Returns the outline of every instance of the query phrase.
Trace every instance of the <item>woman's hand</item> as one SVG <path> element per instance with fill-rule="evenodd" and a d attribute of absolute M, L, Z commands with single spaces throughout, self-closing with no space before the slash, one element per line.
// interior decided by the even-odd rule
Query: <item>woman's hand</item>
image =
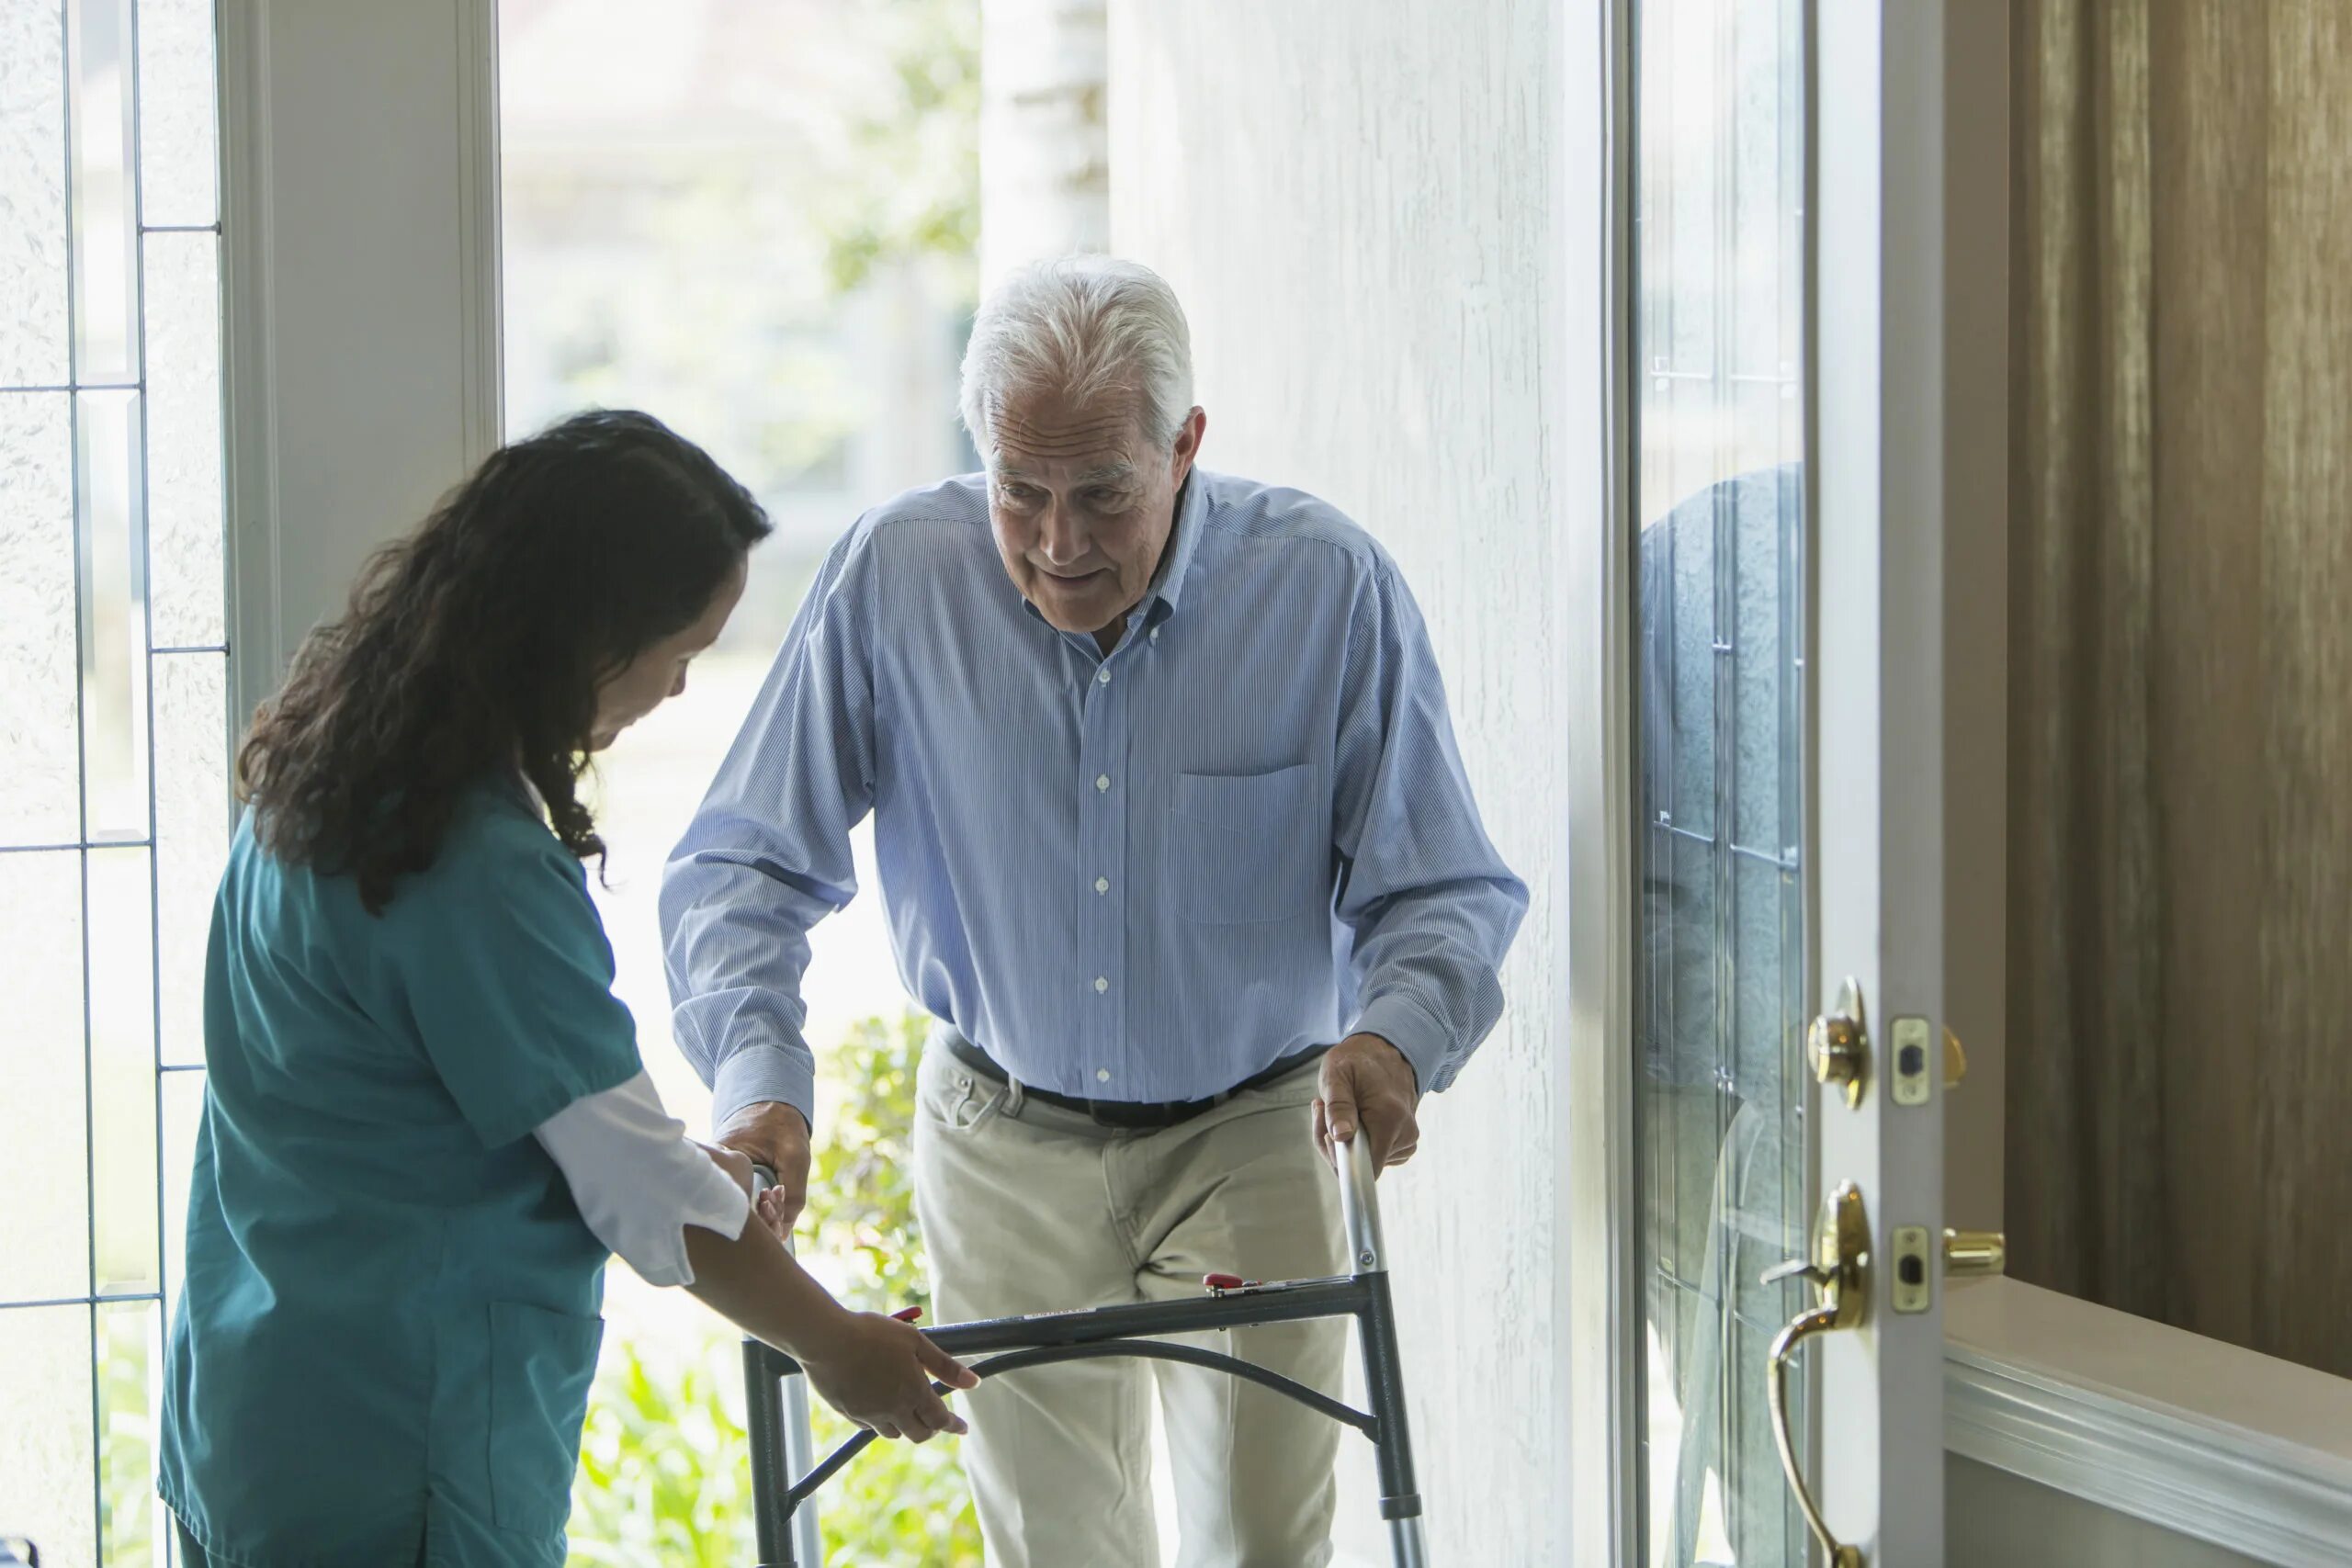
<path fill-rule="evenodd" d="M 808 1123 L 799 1111 L 779 1102 L 761 1102 L 743 1107 L 717 1130 L 716 1138 L 721 1145 L 744 1153 L 775 1174 L 777 1196 L 762 1213 L 778 1237 L 788 1244 L 805 1200 L 812 1160 Z"/>
<path fill-rule="evenodd" d="M 979 1379 L 908 1323 L 878 1314 L 845 1313 L 822 1345 L 799 1358 L 814 1389 L 843 1416 L 886 1438 L 904 1438 L 920 1444 L 943 1432 L 964 1435 L 967 1424 L 952 1413 L 933 1385 L 934 1379 L 956 1390 L 976 1387 Z"/>
<path fill-rule="evenodd" d="M 752 1201 L 754 1210 L 763 1226 L 781 1239 L 788 1240 L 793 1221 L 786 1209 L 786 1193 L 779 1188 L 772 1187 L 764 1190 L 755 1190 L 752 1160 L 746 1155 L 731 1147 L 709 1145 L 695 1140 L 711 1158 Z"/>

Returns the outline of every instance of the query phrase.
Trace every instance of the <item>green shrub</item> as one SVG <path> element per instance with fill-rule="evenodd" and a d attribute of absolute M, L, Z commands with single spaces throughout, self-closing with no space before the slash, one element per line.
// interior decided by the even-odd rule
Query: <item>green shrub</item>
<path fill-rule="evenodd" d="M 574 1566 L 662 1563 L 734 1568 L 752 1557 L 748 1445 L 742 1424 L 740 1343 L 714 1316 L 706 1340 L 680 1350 L 609 1340 L 591 1400 L 574 1495 L 570 1562 Z M 885 1312 L 928 1303 L 924 1260 L 914 1220 L 910 1165 L 915 1067 L 928 1021 L 910 1013 L 894 1024 L 876 1017 L 856 1024 L 843 1046 L 822 1063 L 821 1127 L 800 1242 L 804 1253 L 830 1260 L 847 1305 Z M 876 1443 L 817 1496 L 829 1568 L 978 1568 L 982 1561 L 978 1529 L 952 1438 L 923 1445 Z M 847 1438 L 852 1429 L 820 1403 L 813 1427 L 820 1453 Z"/>

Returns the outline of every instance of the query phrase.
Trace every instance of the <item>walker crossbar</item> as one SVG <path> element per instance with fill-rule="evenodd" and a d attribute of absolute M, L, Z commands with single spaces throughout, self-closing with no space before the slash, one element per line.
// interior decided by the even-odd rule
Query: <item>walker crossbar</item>
<path fill-rule="evenodd" d="M 1199 1299 L 1133 1303 L 948 1325 L 928 1332 L 930 1340 L 957 1358 L 987 1357 L 969 1367 L 981 1379 L 1069 1360 L 1122 1357 L 1174 1361 L 1225 1372 L 1259 1384 L 1362 1432 L 1374 1443 L 1395 1568 L 1426 1568 L 1426 1553 L 1404 1405 L 1402 1375 L 1369 1153 L 1359 1139 L 1340 1146 L 1340 1200 L 1352 1273 L 1344 1277 L 1220 1288 Z M 744 1341 L 744 1356 L 754 1512 L 760 1568 L 821 1568 L 803 1556 L 816 1535 L 803 1509 L 818 1491 L 872 1442 L 873 1433 L 860 1431 L 795 1481 L 789 1469 L 808 1461 L 805 1425 L 805 1382 L 794 1359 L 757 1340 Z M 1363 1412 L 1240 1358 L 1166 1340 L 1163 1336 L 1338 1317 L 1355 1320 L 1370 1409 Z"/>

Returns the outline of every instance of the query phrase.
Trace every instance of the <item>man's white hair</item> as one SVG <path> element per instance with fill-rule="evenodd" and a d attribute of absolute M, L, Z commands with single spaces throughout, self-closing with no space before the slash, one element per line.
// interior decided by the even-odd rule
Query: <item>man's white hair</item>
<path fill-rule="evenodd" d="M 1193 405 L 1189 327 L 1176 294 L 1159 276 L 1141 265 L 1103 255 L 1081 254 L 1025 265 L 1005 278 L 980 307 L 962 364 L 960 412 L 984 463 L 994 466 L 993 418 L 1008 401 L 1038 395 L 1062 395 L 1085 404 L 1111 395 L 1135 398 L 1145 439 L 1160 448 L 1171 445 Z"/>

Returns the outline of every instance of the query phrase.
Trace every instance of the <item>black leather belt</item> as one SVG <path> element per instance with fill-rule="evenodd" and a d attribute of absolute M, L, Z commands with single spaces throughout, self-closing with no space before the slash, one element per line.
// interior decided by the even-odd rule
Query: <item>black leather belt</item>
<path fill-rule="evenodd" d="M 1218 1094 L 1194 1100 L 1155 1102 L 1091 1100 L 1023 1085 L 1024 1098 L 1089 1116 L 1099 1124 L 1117 1129 L 1153 1130 L 1175 1126 L 1213 1110 L 1238 1094 L 1276 1081 L 1318 1059 L 1329 1048 L 1317 1046 L 1285 1056 L 1263 1071 Z M 991 1057 L 964 1037 L 942 1030 L 934 1037 L 958 1063 L 997 1084 L 1010 1084 L 1010 1074 Z"/>

